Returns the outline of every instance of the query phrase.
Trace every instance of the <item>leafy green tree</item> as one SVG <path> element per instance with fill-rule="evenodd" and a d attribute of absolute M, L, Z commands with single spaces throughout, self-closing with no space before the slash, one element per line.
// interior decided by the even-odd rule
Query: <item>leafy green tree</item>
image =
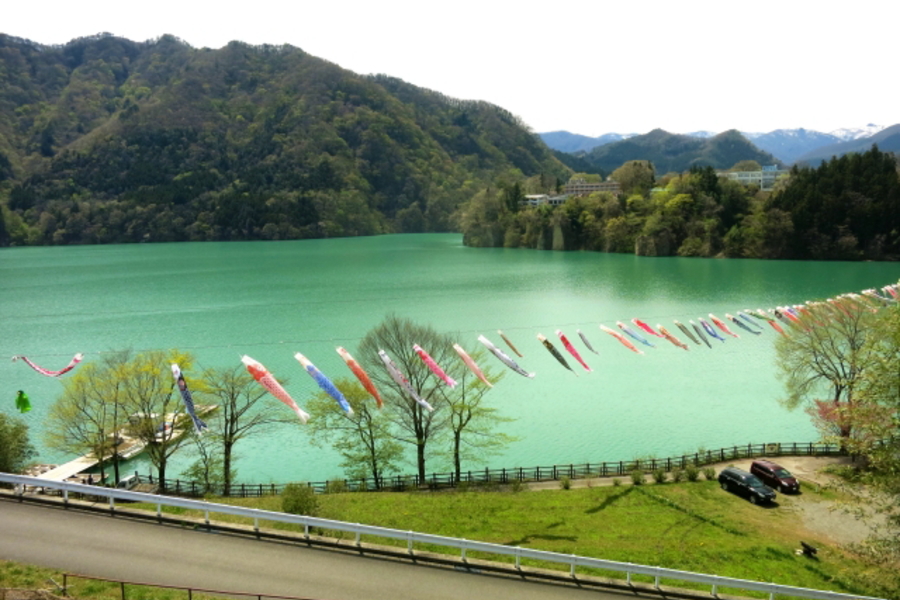
<path fill-rule="evenodd" d="M 16 474 L 22 472 L 32 458 L 36 456 L 36 452 L 29 438 L 27 425 L 23 420 L 0 412 L 0 472 Z"/>
<path fill-rule="evenodd" d="M 655 179 L 655 172 L 652 163 L 646 160 L 633 160 L 627 162 L 612 172 L 610 176 L 614 181 L 618 181 L 624 194 L 637 194 L 646 195 L 654 185 Z"/>
<path fill-rule="evenodd" d="M 868 557 L 883 565 L 894 565 L 900 558 L 900 462 L 900 438 L 896 435 L 900 427 L 900 307 L 894 306 L 880 310 L 874 324 L 883 334 L 869 337 L 865 346 L 877 357 L 860 377 L 856 392 L 858 401 L 853 411 L 844 416 L 853 422 L 854 436 L 845 441 L 850 452 L 864 457 L 865 461 L 859 461 L 856 475 L 843 488 L 850 500 L 845 507 L 859 518 L 868 518 L 873 511 L 882 518 L 883 525 L 875 529 L 875 533 L 862 544 Z"/>
<path fill-rule="evenodd" d="M 74 374 L 63 381 L 63 392 L 50 408 L 45 429 L 45 444 L 59 451 L 80 455 L 92 455 L 99 460 L 101 478 L 105 479 L 105 470 L 108 460 L 112 458 L 116 484 L 119 478 L 118 444 L 119 432 L 124 429 L 128 421 L 128 410 L 124 405 L 122 370 L 129 357 L 127 350 L 104 355 L 100 361 L 92 361 L 82 365 Z"/>
<path fill-rule="evenodd" d="M 489 405 L 485 398 L 489 388 L 466 369 L 461 370 L 456 393 L 448 395 L 449 415 L 449 431 L 451 442 L 451 452 L 454 475 L 458 483 L 461 479 L 462 465 L 463 460 L 482 459 L 501 450 L 517 438 L 499 431 L 499 427 L 513 420 L 502 416 L 496 408 Z M 503 373 L 495 374 L 489 369 L 484 369 L 485 376 L 494 383 L 503 378 Z M 484 351 L 468 352 L 476 362 L 483 364 Z"/>
<path fill-rule="evenodd" d="M 330 443 L 342 456 L 341 465 L 350 478 L 361 479 L 370 477 L 374 480 L 376 489 L 381 489 L 385 475 L 398 470 L 397 465 L 402 458 L 403 446 L 391 437 L 389 422 L 384 413 L 375 407 L 374 401 L 358 382 L 347 379 L 334 381 L 354 411 L 348 415 L 326 392 L 320 392 L 308 402 L 306 407 L 311 416 L 306 429 L 315 445 L 320 446 Z"/>
<path fill-rule="evenodd" d="M 205 420 L 210 427 L 209 434 L 221 448 L 221 477 L 224 495 L 229 495 L 236 471 L 233 465 L 234 447 L 240 440 L 268 432 L 275 423 L 284 422 L 280 405 L 241 367 L 210 368 L 203 373 L 203 398 L 209 398 L 218 407 L 213 418 Z"/>
<path fill-rule="evenodd" d="M 189 436 L 184 434 L 192 428 L 190 417 L 186 414 L 181 397 L 171 373 L 171 363 L 178 363 L 183 372 L 189 372 L 194 359 L 188 354 L 177 351 L 150 350 L 126 356 L 109 375 L 119 380 L 119 391 L 122 406 L 126 410 L 130 420 L 128 432 L 145 445 L 147 457 L 157 469 L 161 490 L 165 489 L 166 470 L 169 458 L 183 446 Z"/>
<path fill-rule="evenodd" d="M 779 377 L 785 382 L 787 396 L 780 401 L 789 411 L 803 405 L 824 435 L 837 437 L 843 447 L 848 447 L 853 437 L 863 433 L 854 425 L 858 415 L 866 410 L 867 397 L 858 393 L 867 372 L 878 365 L 880 358 L 876 338 L 884 334 L 877 324 L 877 315 L 868 304 L 843 298 L 831 303 L 822 303 L 801 318 L 799 323 L 787 328 L 788 335 L 782 336 L 775 342 Z"/>
<path fill-rule="evenodd" d="M 755 160 L 742 160 L 734 164 L 735 165 L 729 170 L 736 172 L 742 171 L 747 172 L 751 172 L 760 171 L 762 168 L 759 162 Z"/>

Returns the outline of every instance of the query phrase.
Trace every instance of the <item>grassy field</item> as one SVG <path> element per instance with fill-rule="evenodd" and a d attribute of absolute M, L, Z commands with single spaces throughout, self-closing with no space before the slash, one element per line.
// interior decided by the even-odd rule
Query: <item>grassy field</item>
<path fill-rule="evenodd" d="M 488 491 L 333 494 L 319 496 L 319 517 L 510 545 L 762 581 L 865 595 L 899 597 L 887 582 L 891 572 L 872 566 L 804 528 L 796 510 L 797 498 L 779 494 L 777 507 L 761 507 L 721 490 L 716 482 L 706 482 L 611 486 L 535 492 Z M 218 500 L 242 506 L 281 511 L 280 497 Z M 818 560 L 795 554 L 801 540 L 819 547 Z M 833 499 L 833 492 L 806 490 L 802 498 L 804 502 Z M 364 542 L 402 546 L 406 542 L 363 538 Z M 269 522 L 268 527 L 291 530 L 291 526 Z M 447 548 L 418 548 L 448 553 Z M 499 556 L 483 556 L 491 560 L 510 560 Z M 338 538 L 341 532 L 320 532 Z"/>
<path fill-rule="evenodd" d="M 611 486 L 532 492 L 492 491 L 331 494 L 318 496 L 320 517 L 634 563 L 862 595 L 897 599 L 896 571 L 865 564 L 860 558 L 805 529 L 796 509 L 799 498 L 779 494 L 776 507 L 760 507 L 719 489 L 717 482 L 704 482 Z M 256 499 L 213 499 L 219 502 L 277 511 L 281 509 L 279 496 Z M 795 554 L 801 539 L 820 548 L 817 560 Z M 831 492 L 817 492 L 807 488 L 801 500 L 806 503 L 834 498 Z M 390 545 L 405 545 L 392 540 L 363 538 L 363 542 Z M 513 559 L 469 553 L 468 557 L 502 561 Z M 262 522 L 260 527 L 294 530 L 291 526 Z M 226 515 L 212 515 L 215 521 L 242 522 Z M 0 586 L 17 587 L 4 582 L 9 568 L 0 572 Z M 448 549 L 416 546 L 418 550 L 444 551 Z M 339 532 L 317 532 L 338 537 Z M 682 582 L 662 582 L 687 587 Z M 552 568 L 548 563 L 531 565 Z M 189 515 L 181 509 L 170 512 Z"/>

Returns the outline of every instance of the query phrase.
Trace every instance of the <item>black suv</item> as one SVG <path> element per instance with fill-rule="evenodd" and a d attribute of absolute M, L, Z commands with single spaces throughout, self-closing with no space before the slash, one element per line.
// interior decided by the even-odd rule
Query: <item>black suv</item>
<path fill-rule="evenodd" d="M 722 489 L 747 497 L 753 504 L 773 502 L 776 499 L 776 493 L 759 479 L 755 475 L 734 467 L 729 467 L 722 470 L 718 476 L 718 480 L 721 485 Z"/>

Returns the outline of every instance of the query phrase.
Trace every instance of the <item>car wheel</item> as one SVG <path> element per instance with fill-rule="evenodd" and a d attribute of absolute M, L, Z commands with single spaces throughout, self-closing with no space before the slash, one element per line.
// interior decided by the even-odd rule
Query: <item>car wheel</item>
<path fill-rule="evenodd" d="M 756 496 L 755 495 L 751 495 L 749 498 L 750 502 L 753 504 L 757 504 L 758 502 L 758 500 Z"/>
<path fill-rule="evenodd" d="M 721 482 L 721 488 L 726 491 L 728 491 L 728 484 L 723 482 L 722 484 Z"/>

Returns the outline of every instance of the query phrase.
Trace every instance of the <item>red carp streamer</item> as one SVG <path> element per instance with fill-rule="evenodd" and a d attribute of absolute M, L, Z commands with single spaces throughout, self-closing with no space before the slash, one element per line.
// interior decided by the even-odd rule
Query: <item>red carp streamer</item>
<path fill-rule="evenodd" d="M 31 360 L 24 356 L 13 356 L 12 361 L 14 362 L 21 359 L 33 369 L 43 375 L 53 377 L 58 377 L 66 373 L 74 368 L 79 363 L 83 360 L 83 354 L 77 353 L 67 366 L 58 371 L 52 371 L 39 366 L 32 362 Z"/>
<path fill-rule="evenodd" d="M 368 375 L 353 357 L 353 356 L 342 347 L 337 347 L 337 351 L 346 364 L 354 374 L 369 394 L 376 400 L 377 406 L 380 410 L 383 406 L 383 401 L 378 391 Z"/>
<path fill-rule="evenodd" d="M 311 416 L 299 407 L 288 393 L 275 378 L 262 364 L 248 356 L 244 355 L 241 359 L 248 371 L 254 378 L 258 382 L 268 391 L 274 396 L 293 410 L 304 425 Z"/>
<path fill-rule="evenodd" d="M 413 346 L 414 351 L 418 354 L 421 359 L 431 371 L 447 385 L 453 389 L 458 383 L 446 374 L 445 372 L 428 353 L 417 344 Z"/>

